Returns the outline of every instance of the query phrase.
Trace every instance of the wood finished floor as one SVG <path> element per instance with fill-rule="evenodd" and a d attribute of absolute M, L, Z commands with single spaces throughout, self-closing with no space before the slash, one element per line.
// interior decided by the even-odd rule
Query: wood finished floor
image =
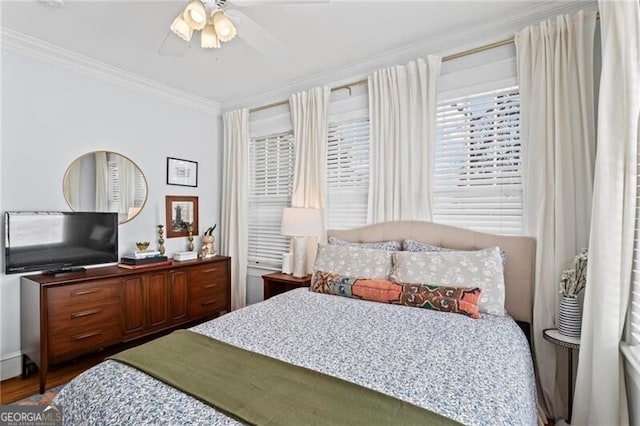
<path fill-rule="evenodd" d="M 122 348 L 102 351 L 81 357 L 50 369 L 47 379 L 47 389 L 67 383 L 72 379 L 81 373 L 103 361 L 105 357 L 119 352 Z M 4 405 L 9 404 L 38 393 L 39 391 L 39 374 L 36 372 L 26 379 L 19 377 L 6 380 L 0 382 L 0 404 Z"/>

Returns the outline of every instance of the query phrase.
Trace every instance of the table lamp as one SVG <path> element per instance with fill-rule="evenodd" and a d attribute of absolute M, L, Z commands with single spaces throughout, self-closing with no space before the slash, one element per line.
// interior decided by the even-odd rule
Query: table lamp
<path fill-rule="evenodd" d="M 322 218 L 320 209 L 304 208 L 284 208 L 283 212 L 281 228 L 281 234 L 288 236 L 293 237 L 293 250 L 294 260 L 293 277 L 303 278 L 307 276 L 307 258 L 306 237 L 315 237 L 320 235 L 322 231 Z"/>

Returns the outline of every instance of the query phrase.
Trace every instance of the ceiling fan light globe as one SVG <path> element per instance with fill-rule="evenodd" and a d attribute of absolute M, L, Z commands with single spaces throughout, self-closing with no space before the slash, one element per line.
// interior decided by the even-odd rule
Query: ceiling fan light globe
<path fill-rule="evenodd" d="M 190 16 L 192 20 L 199 24 L 205 20 L 205 16 L 201 15 L 199 11 L 195 10 L 190 10 Z"/>
<path fill-rule="evenodd" d="M 220 40 L 219 42 L 214 26 L 209 24 L 205 26 L 201 33 L 201 48 L 220 48 Z"/>
<path fill-rule="evenodd" d="M 190 41 L 192 37 L 193 31 L 187 23 L 183 19 L 182 15 L 179 15 L 173 22 L 170 28 L 172 32 L 182 39 L 188 42 Z"/>
<path fill-rule="evenodd" d="M 236 33 L 236 29 L 231 20 L 221 11 L 219 11 L 214 14 L 212 19 L 214 27 L 220 41 L 225 42 L 229 41 L 235 37 Z"/>
<path fill-rule="evenodd" d="M 204 4 L 199 0 L 194 0 L 188 4 L 184 10 L 183 15 L 183 19 L 189 26 L 193 30 L 201 30 L 205 27 L 206 23 L 206 18 L 207 14 Z"/>

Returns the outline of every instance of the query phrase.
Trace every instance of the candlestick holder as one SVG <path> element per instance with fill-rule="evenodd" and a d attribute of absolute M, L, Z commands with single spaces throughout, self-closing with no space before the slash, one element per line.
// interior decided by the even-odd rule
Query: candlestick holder
<path fill-rule="evenodd" d="M 188 251 L 192 251 L 194 250 L 194 246 L 193 239 L 194 241 L 193 232 L 193 224 L 189 223 L 188 225 L 187 223 L 188 239 L 189 243 L 188 244 Z"/>
<path fill-rule="evenodd" d="M 165 252 L 164 241 L 165 243 L 164 236 L 164 226 L 162 225 L 157 225 L 159 238 L 158 236 L 158 250 L 163 256 Z"/>

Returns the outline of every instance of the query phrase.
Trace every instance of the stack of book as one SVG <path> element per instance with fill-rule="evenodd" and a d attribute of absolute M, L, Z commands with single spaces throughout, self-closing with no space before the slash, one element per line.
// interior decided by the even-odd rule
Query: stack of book
<path fill-rule="evenodd" d="M 140 268 L 167 265 L 173 262 L 163 255 L 157 250 L 146 250 L 142 251 L 136 250 L 130 250 L 125 252 L 120 259 L 119 267 L 129 269 L 136 269 Z"/>

